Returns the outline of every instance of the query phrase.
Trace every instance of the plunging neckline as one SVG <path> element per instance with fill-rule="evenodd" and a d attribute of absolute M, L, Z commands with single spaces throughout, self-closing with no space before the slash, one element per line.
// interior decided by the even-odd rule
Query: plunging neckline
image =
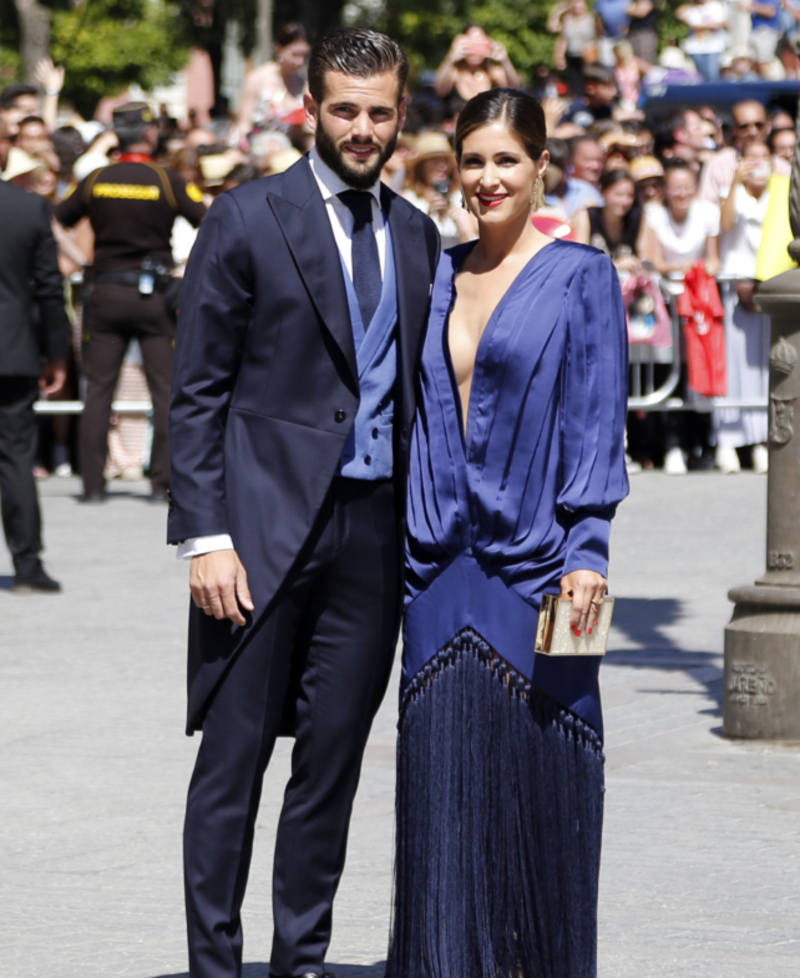
<path fill-rule="evenodd" d="M 450 321 L 457 297 L 456 277 L 463 262 L 478 242 L 477 239 L 463 255 L 458 266 L 453 268 L 450 283 L 451 294 L 449 307 L 445 318 L 443 351 L 449 376 L 457 414 L 458 426 L 465 458 L 468 454 L 469 430 L 470 421 L 473 415 L 472 402 L 475 386 L 475 382 L 485 337 L 491 332 L 498 314 L 509 296 L 515 291 L 523 277 L 543 252 L 558 243 L 558 239 L 553 239 L 534 253 L 516 275 L 493 309 L 481 333 L 476 349 L 472 370 L 472 379 L 467 400 L 467 415 L 464 419 L 462 402 L 451 354 L 449 338 Z"/>

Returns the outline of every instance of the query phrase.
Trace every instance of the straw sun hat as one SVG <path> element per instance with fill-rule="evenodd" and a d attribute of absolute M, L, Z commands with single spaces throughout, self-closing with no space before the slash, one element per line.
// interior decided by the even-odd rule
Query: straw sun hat
<path fill-rule="evenodd" d="M 46 165 L 40 161 L 35 159 L 18 147 L 12 147 L 9 151 L 5 169 L 2 173 L 2 178 L 6 181 L 10 181 L 15 178 L 41 170 L 47 170 Z"/>
<path fill-rule="evenodd" d="M 427 160 L 437 158 L 445 158 L 452 162 L 455 162 L 455 154 L 445 134 L 441 132 L 424 132 L 417 138 L 414 148 L 414 155 L 406 167 L 416 173 L 420 165 Z"/>

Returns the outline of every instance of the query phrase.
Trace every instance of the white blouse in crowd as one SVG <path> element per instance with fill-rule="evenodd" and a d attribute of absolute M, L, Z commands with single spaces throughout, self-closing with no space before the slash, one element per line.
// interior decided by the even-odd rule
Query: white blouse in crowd
<path fill-rule="evenodd" d="M 723 23 L 728 20 L 726 6 L 719 0 L 706 0 L 706 2 L 695 5 L 689 5 L 685 7 L 684 19 L 691 29 L 690 35 L 681 42 L 681 46 L 688 55 L 714 53 L 720 53 L 724 51 L 726 46 L 726 31 L 722 29 L 709 30 L 707 25 Z"/>
<path fill-rule="evenodd" d="M 433 221 L 440 235 L 442 251 L 460 243 L 460 232 L 458 226 L 451 216 L 445 214 L 438 213 L 429 215 Z M 429 203 L 427 199 L 417 194 L 412 189 L 408 189 L 403 192 L 403 197 L 427 215 Z M 457 195 L 451 195 L 450 202 L 456 206 L 460 206 Z"/>
<path fill-rule="evenodd" d="M 692 199 L 686 220 L 681 223 L 677 222 L 671 214 L 667 207 L 658 205 L 648 209 L 647 219 L 661 246 L 664 259 L 668 264 L 676 264 L 688 261 L 692 262 L 705 257 L 706 243 L 708 238 L 718 235 L 720 231 L 720 221 L 719 208 L 710 202 Z"/>
<path fill-rule="evenodd" d="M 769 192 L 765 189 L 758 200 L 751 196 L 741 184 L 737 184 L 734 191 L 735 223 L 731 231 L 722 233 L 720 237 L 720 255 L 722 267 L 721 275 L 736 278 L 755 278 L 755 273 L 757 255 L 761 240 L 763 226 L 769 201 Z"/>

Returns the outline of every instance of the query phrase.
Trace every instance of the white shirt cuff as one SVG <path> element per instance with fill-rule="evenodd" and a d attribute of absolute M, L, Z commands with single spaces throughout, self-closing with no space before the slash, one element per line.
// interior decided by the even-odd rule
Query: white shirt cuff
<path fill-rule="evenodd" d="M 204 554 L 217 551 L 234 549 L 231 537 L 227 534 L 220 534 L 201 537 L 190 538 L 178 545 L 176 556 L 177 560 L 184 560 Z"/>

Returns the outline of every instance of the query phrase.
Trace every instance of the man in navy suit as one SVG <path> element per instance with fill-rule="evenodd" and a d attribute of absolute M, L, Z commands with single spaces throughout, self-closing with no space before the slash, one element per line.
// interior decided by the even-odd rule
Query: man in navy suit
<path fill-rule="evenodd" d="M 278 827 L 273 878 L 274 931 L 270 973 L 278 978 L 324 977 L 334 895 L 343 869 L 349 821 L 366 740 L 389 678 L 399 624 L 406 455 L 414 408 L 414 377 L 439 246 L 431 220 L 378 182 L 381 168 L 392 153 L 405 116 L 403 94 L 409 65 L 401 49 L 386 36 L 367 30 L 339 30 L 321 39 L 311 55 L 306 108 L 316 147 L 286 173 L 247 184 L 217 199 L 202 227 L 187 270 L 178 333 L 171 416 L 172 476 L 169 539 L 191 563 L 188 732 L 203 731 L 187 805 L 184 848 L 190 967 L 192 978 L 232 978 L 241 975 L 243 902 L 264 772 L 279 733 L 295 737 L 291 772 Z"/>

